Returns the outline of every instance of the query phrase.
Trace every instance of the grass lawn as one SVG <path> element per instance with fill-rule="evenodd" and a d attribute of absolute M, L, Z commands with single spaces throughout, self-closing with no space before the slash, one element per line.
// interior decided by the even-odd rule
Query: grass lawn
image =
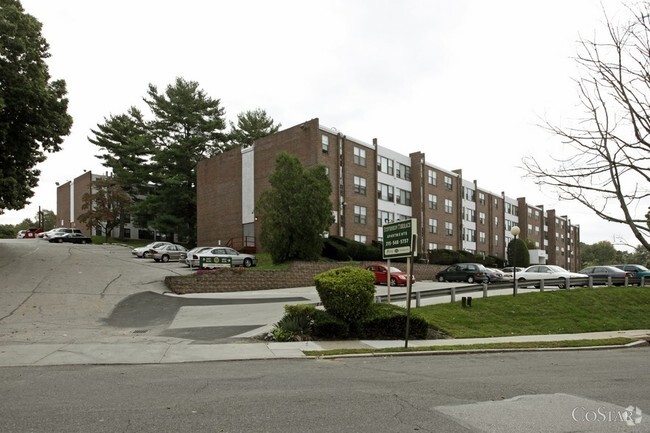
<path fill-rule="evenodd" d="M 516 296 L 495 296 L 487 298 L 473 298 L 472 307 L 463 309 L 460 302 L 426 306 L 412 309 L 412 313 L 424 318 L 435 328 L 455 338 L 473 338 L 506 336 L 575 333 L 638 329 L 650 329 L 650 287 L 599 287 L 543 292 L 522 293 Z"/>

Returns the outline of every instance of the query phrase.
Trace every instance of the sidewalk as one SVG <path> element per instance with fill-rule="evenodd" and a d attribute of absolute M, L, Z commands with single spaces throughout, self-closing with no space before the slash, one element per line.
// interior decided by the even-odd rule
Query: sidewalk
<path fill-rule="evenodd" d="M 299 358 L 308 359 L 303 351 L 314 351 L 349 348 L 360 349 L 368 349 L 369 354 L 374 349 L 403 348 L 405 344 L 403 340 L 349 340 L 351 341 L 301 342 L 244 342 L 228 344 L 193 344 L 189 341 L 173 342 L 106 343 L 50 344 L 37 343 L 31 344 L 5 344 L 0 346 L 0 366 L 100 365 L 121 364 L 157 364 L 195 362 L 237 360 L 258 360 Z M 628 331 L 602 332 L 579 334 L 541 335 L 509 337 L 435 340 L 409 340 L 409 348 L 448 345 L 463 345 L 487 343 L 557 341 L 624 337 L 642 340 L 650 338 L 650 330 L 632 330 Z M 612 346 L 600 346 L 599 349 L 608 349 Z M 419 351 L 411 354 L 433 353 Z M 447 354 L 454 352 L 435 352 Z M 380 356 L 388 356 L 385 352 Z"/>

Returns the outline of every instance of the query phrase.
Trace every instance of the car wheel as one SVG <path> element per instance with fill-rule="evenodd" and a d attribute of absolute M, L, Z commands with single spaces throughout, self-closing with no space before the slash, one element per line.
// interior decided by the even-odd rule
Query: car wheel
<path fill-rule="evenodd" d="M 395 278 L 391 276 L 390 281 L 391 286 L 397 286 L 397 282 Z"/>
<path fill-rule="evenodd" d="M 61 238 L 56 241 L 59 243 L 63 243 L 63 239 Z"/>
<path fill-rule="evenodd" d="M 164 263 L 167 263 L 169 260 L 170 259 L 168 255 L 164 255 L 161 257 L 161 261 Z"/>
<path fill-rule="evenodd" d="M 559 289 L 564 289 L 566 288 L 566 284 L 564 283 L 559 283 L 558 286 Z"/>
<path fill-rule="evenodd" d="M 88 242 L 86 240 L 82 240 L 81 243 L 81 244 L 85 244 Z"/>
<path fill-rule="evenodd" d="M 471 275 L 467 277 L 467 281 L 469 284 L 473 284 L 475 282 L 475 278 Z"/>
<path fill-rule="evenodd" d="M 148 253 L 147 252 L 143 252 L 142 254 L 143 255 L 138 257 L 145 258 L 145 260 L 148 256 Z"/>
<path fill-rule="evenodd" d="M 252 259 L 248 258 L 245 258 L 243 262 L 244 267 L 248 267 L 247 268 L 252 266 Z"/>
<path fill-rule="evenodd" d="M 445 278 L 443 276 L 439 276 L 438 279 L 439 282 L 445 282 Z"/>

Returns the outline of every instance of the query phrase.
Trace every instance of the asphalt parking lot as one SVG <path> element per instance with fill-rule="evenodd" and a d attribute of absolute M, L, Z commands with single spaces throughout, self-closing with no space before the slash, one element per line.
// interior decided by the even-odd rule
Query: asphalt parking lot
<path fill-rule="evenodd" d="M 256 299 L 247 294 L 233 294 L 194 296 L 179 296 L 169 293 L 163 282 L 165 276 L 189 274 L 193 271 L 177 262 L 158 263 L 150 259 L 139 259 L 132 255 L 129 248 L 121 245 L 86 245 L 52 244 L 39 239 L 0 240 L 0 343 L 43 343 L 114 342 L 142 339 L 154 341 L 181 339 L 212 343 L 242 335 L 247 338 L 258 329 L 275 322 L 282 316 L 284 304 L 290 302 L 305 302 L 309 300 L 295 290 L 280 294 L 268 293 L 261 299 Z"/>
<path fill-rule="evenodd" d="M 260 336 L 269 331 L 284 313 L 284 305 L 308 302 L 317 303 L 319 299 L 314 287 L 308 287 L 246 292 L 203 294 L 179 296 L 169 292 L 162 281 L 169 275 L 186 275 L 194 271 L 176 262 L 162 263 L 149 259 L 136 258 L 128 247 L 120 245 L 95 245 L 52 244 L 39 239 L 0 240 L 0 343 L 45 343 L 50 344 L 87 343 L 114 343 L 140 341 L 163 342 L 189 341 L 195 344 L 230 343 L 237 340 Z M 464 284 L 419 281 L 412 289 L 418 291 Z M 422 298 L 422 305 L 449 301 L 449 297 Z M 489 291 L 489 296 L 512 294 L 510 289 Z M 377 286 L 377 295 L 386 294 L 387 286 Z M 402 287 L 393 287 L 390 293 L 397 294 L 406 290 Z M 477 291 L 469 296 L 482 296 L 478 285 Z"/>

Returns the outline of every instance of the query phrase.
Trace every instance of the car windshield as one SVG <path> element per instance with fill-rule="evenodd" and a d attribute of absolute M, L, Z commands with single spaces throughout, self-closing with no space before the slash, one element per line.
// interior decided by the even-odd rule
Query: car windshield
<path fill-rule="evenodd" d="M 563 268 L 559 266 L 553 265 L 549 265 L 548 268 L 554 273 L 564 273 L 569 272 Z"/>
<path fill-rule="evenodd" d="M 394 267 L 390 267 L 390 272 L 393 273 L 401 273 L 403 272 L 399 269 Z"/>

